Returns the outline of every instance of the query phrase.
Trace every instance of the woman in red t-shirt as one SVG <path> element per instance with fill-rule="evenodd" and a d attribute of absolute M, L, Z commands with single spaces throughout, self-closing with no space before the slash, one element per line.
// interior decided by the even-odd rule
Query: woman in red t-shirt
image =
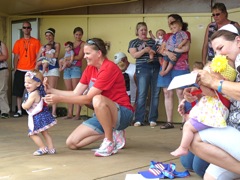
<path fill-rule="evenodd" d="M 51 104 L 60 102 L 77 104 L 81 105 L 91 105 L 94 109 L 94 116 L 85 121 L 80 125 L 71 133 L 66 142 L 68 147 L 71 149 L 78 149 L 101 139 L 104 139 L 99 149 L 96 149 L 95 156 L 109 156 L 116 153 L 120 149 L 124 147 L 125 143 L 125 136 L 124 129 L 130 125 L 133 117 L 133 108 L 130 103 L 126 90 L 124 78 L 121 71 L 116 64 L 115 64 L 106 57 L 107 51 L 103 40 L 96 38 L 87 40 L 84 46 L 84 57 L 87 61 L 87 66 L 83 73 L 79 83 L 73 91 L 66 91 L 58 90 L 50 87 L 46 81 L 45 83 L 46 91 L 49 93 L 45 99 L 48 104 Z"/>

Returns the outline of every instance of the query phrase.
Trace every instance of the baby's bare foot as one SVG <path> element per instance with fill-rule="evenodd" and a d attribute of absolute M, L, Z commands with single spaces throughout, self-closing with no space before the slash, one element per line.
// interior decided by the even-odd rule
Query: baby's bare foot
<path fill-rule="evenodd" d="M 178 148 L 174 151 L 170 153 L 172 155 L 177 157 L 180 156 L 187 155 L 188 153 L 188 149 L 186 148 L 180 147 Z"/>

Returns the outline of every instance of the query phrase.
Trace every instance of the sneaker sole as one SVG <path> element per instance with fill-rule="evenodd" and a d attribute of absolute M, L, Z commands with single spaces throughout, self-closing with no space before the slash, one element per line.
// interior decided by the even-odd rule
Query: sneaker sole
<path fill-rule="evenodd" d="M 123 135 L 124 143 L 118 148 L 117 149 L 119 150 L 124 148 L 126 144 L 126 140 L 125 131 L 123 129 Z"/>
<path fill-rule="evenodd" d="M 97 157 L 106 157 L 116 154 L 118 152 L 115 150 L 110 154 L 104 154 L 104 155 L 97 152 L 96 152 L 93 154 Z"/>

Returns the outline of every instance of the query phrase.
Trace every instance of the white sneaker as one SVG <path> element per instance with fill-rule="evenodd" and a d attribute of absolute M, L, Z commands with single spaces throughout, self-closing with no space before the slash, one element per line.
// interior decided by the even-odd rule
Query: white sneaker
<path fill-rule="evenodd" d="M 111 155 L 117 153 L 117 149 L 115 147 L 114 142 L 109 141 L 107 138 L 104 138 L 104 139 L 99 149 L 97 150 L 96 151 L 94 155 L 100 157 L 106 157 Z"/>
<path fill-rule="evenodd" d="M 115 144 L 115 148 L 118 150 L 122 149 L 123 148 L 124 148 L 126 141 L 125 134 L 125 130 L 113 130 L 113 137 Z"/>
<path fill-rule="evenodd" d="M 155 122 L 151 121 L 150 123 L 150 127 L 154 127 L 158 124 Z"/>
<path fill-rule="evenodd" d="M 141 123 L 140 122 L 136 122 L 135 121 L 134 126 L 137 127 L 141 126 Z"/>

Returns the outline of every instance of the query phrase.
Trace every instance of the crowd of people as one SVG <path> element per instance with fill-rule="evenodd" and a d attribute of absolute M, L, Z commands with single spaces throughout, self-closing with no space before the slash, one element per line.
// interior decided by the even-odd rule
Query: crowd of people
<path fill-rule="evenodd" d="M 132 124 L 137 127 L 148 124 L 152 127 L 157 126 L 159 96 L 160 90 L 163 90 L 167 122 L 159 129 L 169 129 L 174 128 L 173 121 L 173 90 L 167 90 L 170 83 L 174 77 L 190 73 L 189 60 L 189 53 L 191 41 L 191 35 L 188 29 L 188 25 L 179 14 L 171 14 L 166 18 L 171 32 L 167 33 L 162 29 L 158 29 L 155 37 L 144 22 L 138 22 L 135 31 L 136 38 L 130 40 L 127 50 L 130 56 L 136 60 L 135 64 L 129 63 L 126 53 L 120 52 L 115 54 L 112 61 L 107 56 L 107 50 L 104 41 L 99 38 L 88 39 L 86 42 L 82 40 L 83 30 L 80 26 L 73 30 L 74 42 L 68 41 L 64 44 L 66 52 L 63 58 L 59 58 L 61 47 L 60 43 L 55 42 L 55 28 L 49 28 L 45 31 L 46 45 L 41 45 L 40 41 L 31 36 L 31 23 L 26 21 L 22 26 L 23 37 L 15 42 L 12 53 L 14 54 L 14 69 L 13 94 L 16 98 L 17 110 L 13 117 L 17 118 L 23 116 L 22 108 L 28 112 L 28 120 L 29 136 L 39 148 L 32 155 L 39 156 L 46 154 L 55 154 L 56 152 L 48 129 L 57 123 L 56 104 L 61 102 L 68 104 L 68 113 L 65 119 L 80 119 L 81 106 L 85 105 L 94 110 L 94 115 L 82 123 L 70 134 L 66 141 L 68 148 L 73 150 L 81 148 L 99 140 L 103 140 L 100 146 L 94 153 L 95 156 L 105 157 L 113 155 L 125 146 L 125 129 Z M 240 126 L 238 118 L 240 105 L 239 86 L 240 36 L 239 24 L 228 19 L 227 9 L 223 3 L 215 3 L 212 9 L 212 16 L 214 20 L 206 28 L 202 50 L 202 60 L 201 64 L 204 68 L 198 68 L 196 84 L 191 87 L 182 87 L 176 89 L 179 105 L 178 110 L 182 118 L 183 138 L 179 148 L 170 154 L 180 157 L 181 163 L 187 169 L 195 171 L 198 175 L 207 179 L 231 179 L 240 178 Z M 0 41 L 0 70 L 1 78 L 0 95 L 1 118 L 8 118 L 10 110 L 7 97 L 8 83 L 8 51 L 5 44 Z M 57 84 L 62 70 L 66 90 L 57 90 Z M 84 58 L 87 62 L 87 67 L 82 71 L 82 62 Z M 25 88 L 27 92 L 22 103 L 22 99 Z M 43 135 L 46 145 L 40 137 L 39 133 Z M 52 112 L 49 111 L 47 104 L 52 107 Z M 191 107 L 186 110 L 187 102 Z M 213 110 L 218 108 L 218 114 Z M 146 110 L 149 103 L 149 112 Z M 74 117 L 74 104 L 76 112 Z"/>

